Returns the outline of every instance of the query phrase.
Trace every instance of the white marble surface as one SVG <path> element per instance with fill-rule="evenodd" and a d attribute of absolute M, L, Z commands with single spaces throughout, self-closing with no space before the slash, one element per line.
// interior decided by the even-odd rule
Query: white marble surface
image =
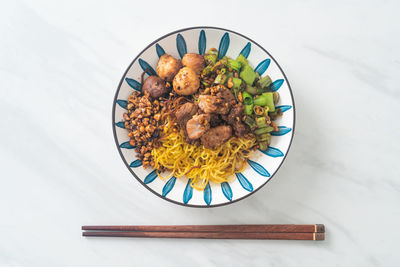
<path fill-rule="evenodd" d="M 206 1 L 191 9 L 189 2 L 117 1 L 10 1 L 2 1 L 0 12 L 0 110 L 2 117 L 0 140 L 1 183 L 0 188 L 0 266 L 308 266 L 399 266 L 400 258 L 397 247 L 400 237 L 399 99 L 400 54 L 399 1 L 283 1 L 251 3 Z M 269 184 L 254 195 L 240 202 L 225 207 L 209 209 L 194 209 L 174 205 L 155 196 L 136 181 L 123 164 L 115 147 L 111 126 L 111 109 L 113 96 L 122 74 L 135 55 L 156 38 L 172 30 L 197 25 L 210 25 L 228 28 L 243 33 L 258 42 L 271 52 L 285 70 L 293 89 L 297 108 L 297 122 L 294 142 L 286 162 Z M 294 241 L 233 241 L 82 238 L 80 228 L 83 224 L 225 224 L 230 223 L 325 223 L 327 231 L 326 242 Z M 214 11 L 224 11 L 221 16 Z"/>

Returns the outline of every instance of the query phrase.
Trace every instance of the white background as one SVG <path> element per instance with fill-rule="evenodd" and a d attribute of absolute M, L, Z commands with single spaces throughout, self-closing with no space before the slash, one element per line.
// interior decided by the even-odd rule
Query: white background
<path fill-rule="evenodd" d="M 8 1 L 0 3 L 0 111 L 2 115 L 0 138 L 1 183 L 0 188 L 0 266 L 291 266 L 397 266 L 400 262 L 398 247 L 400 218 L 399 115 L 400 25 L 398 1 L 231 1 L 165 2 L 145 1 Z M 285 163 L 270 183 L 251 197 L 229 206 L 209 209 L 197 209 L 178 206 L 156 197 L 133 178 L 120 159 L 112 137 L 111 118 L 112 100 L 121 76 L 134 57 L 148 44 L 166 33 L 182 28 L 201 25 L 224 27 L 245 34 L 267 49 L 278 61 L 290 81 L 296 102 L 297 120 L 294 142 Z M 245 223 L 325 223 L 327 231 L 325 241 L 250 241 L 95 238 L 81 238 L 80 226 L 87 224 L 241 224 Z"/>

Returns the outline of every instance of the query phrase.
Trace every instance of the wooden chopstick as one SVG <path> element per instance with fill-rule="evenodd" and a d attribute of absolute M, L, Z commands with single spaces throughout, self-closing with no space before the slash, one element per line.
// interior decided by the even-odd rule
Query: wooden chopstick
<path fill-rule="evenodd" d="M 282 225 L 163 225 L 156 225 L 150 226 L 142 225 L 120 226 L 82 226 L 82 230 L 89 230 L 83 233 L 83 236 L 123 237 L 163 238 L 190 238 L 223 239 L 269 239 L 292 240 L 324 240 L 325 236 L 325 227 L 321 224 L 299 225 L 290 224 Z"/>
<path fill-rule="evenodd" d="M 253 224 L 251 225 L 155 225 L 151 226 L 143 225 L 119 226 L 82 226 L 82 230 L 112 231 L 131 231 L 154 232 L 213 232 L 248 233 L 256 233 L 260 232 L 265 233 L 269 232 L 274 233 L 321 233 L 325 232 L 324 224 L 308 224 L 304 225 L 286 224 L 271 225 Z"/>
<path fill-rule="evenodd" d="M 122 231 L 117 232 L 109 231 L 95 231 L 91 232 L 83 232 L 83 236 L 113 237 L 130 237 L 153 238 L 185 238 L 208 239 L 254 239 L 263 240 L 267 239 L 278 240 L 324 240 L 324 233 L 295 233 L 263 232 L 251 233 L 229 232 L 156 232 L 130 231 L 132 232 Z"/>

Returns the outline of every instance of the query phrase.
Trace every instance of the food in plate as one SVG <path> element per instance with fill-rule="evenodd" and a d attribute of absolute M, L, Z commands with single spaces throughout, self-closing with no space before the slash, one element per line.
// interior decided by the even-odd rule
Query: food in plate
<path fill-rule="evenodd" d="M 253 150 L 257 149 L 266 150 L 270 144 L 271 132 L 279 129 L 274 121 L 283 111 L 275 107 L 279 99 L 279 94 L 271 90 L 272 82 L 268 75 L 261 77 L 251 66 L 247 59 L 241 54 L 235 59 L 224 56 L 219 58 L 218 49 L 212 48 L 204 55 L 192 53 L 186 54 L 179 60 L 167 54 L 161 55 L 155 72 L 144 80 L 142 74 L 142 92 L 135 92 L 129 96 L 127 106 L 128 112 L 124 114 L 125 128 L 129 131 L 130 143 L 135 149 L 145 168 L 150 166 L 156 169 L 159 177 L 165 179 L 173 176 L 177 177 L 187 176 L 193 189 L 203 190 L 209 181 L 220 183 L 233 179 L 235 173 L 242 171 Z"/>

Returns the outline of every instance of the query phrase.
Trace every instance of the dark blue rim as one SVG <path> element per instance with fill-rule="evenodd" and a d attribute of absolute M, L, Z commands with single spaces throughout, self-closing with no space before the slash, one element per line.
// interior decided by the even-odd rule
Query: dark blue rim
<path fill-rule="evenodd" d="M 195 26 L 174 31 L 164 35 L 151 43 L 142 50 L 134 59 L 130 64 L 124 73 L 121 79 L 113 101 L 112 112 L 112 123 L 114 139 L 121 158 L 125 164 L 128 169 L 137 180 L 145 187 L 150 191 L 159 197 L 172 203 L 187 207 L 204 208 L 219 207 L 231 204 L 237 202 L 246 198 L 252 195 L 259 190 L 265 186 L 275 175 L 279 170 L 286 158 L 291 146 L 295 132 L 296 117 L 295 108 L 295 104 L 293 95 L 290 84 L 284 72 L 278 63 L 270 53 L 260 45 L 256 42 L 244 35 L 234 31 L 222 28 L 210 26 Z M 213 29 L 225 31 L 238 35 L 244 38 L 258 46 L 261 49 L 268 54 L 268 55 L 275 63 L 278 67 L 282 73 L 287 83 L 292 100 L 293 104 L 293 119 L 292 136 L 286 153 L 280 164 L 275 172 L 266 182 L 256 189 L 248 194 L 242 197 L 235 200 L 224 203 L 206 206 L 198 205 L 186 204 L 169 199 L 163 196 L 146 185 L 135 173 L 129 166 L 129 163 L 125 159 L 123 155 L 117 139 L 115 123 L 115 114 L 117 97 L 125 77 L 130 68 L 147 49 L 161 40 L 171 35 L 194 29 Z"/>

